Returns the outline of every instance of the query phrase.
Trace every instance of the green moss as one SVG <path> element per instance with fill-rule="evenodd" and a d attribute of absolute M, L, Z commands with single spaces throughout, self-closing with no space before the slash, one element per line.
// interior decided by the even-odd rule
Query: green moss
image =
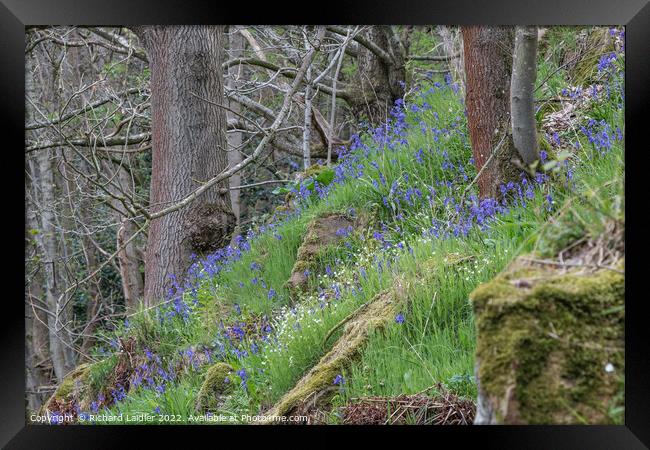
<path fill-rule="evenodd" d="M 291 415 L 296 408 L 307 401 L 316 401 L 332 390 L 332 383 L 336 376 L 342 373 L 361 352 L 371 333 L 381 329 L 391 322 L 403 301 L 407 301 L 404 288 L 399 281 L 393 290 L 378 294 L 367 306 L 356 311 L 347 321 L 342 334 L 331 349 L 290 391 L 286 393 L 274 407 L 265 414 L 269 416 L 280 416 Z"/>
<path fill-rule="evenodd" d="M 292 269 L 292 273 L 286 284 L 287 289 L 291 291 L 295 291 L 306 288 L 307 282 L 307 277 L 303 274 L 307 270 L 314 270 L 317 258 L 326 248 L 337 244 L 343 238 L 335 233 L 340 229 L 349 226 L 355 225 L 354 221 L 345 215 L 336 213 L 328 213 L 314 218 L 308 225 L 302 242 L 297 252 L 296 260 Z"/>
<path fill-rule="evenodd" d="M 233 383 L 231 378 L 234 371 L 232 367 L 226 363 L 217 363 L 209 368 L 204 381 L 197 396 L 196 407 L 197 411 L 203 413 L 216 410 L 223 401 L 225 396 L 233 390 Z"/>
<path fill-rule="evenodd" d="M 327 169 L 327 167 L 319 164 L 313 164 L 304 171 L 304 178 L 313 177 L 315 177 L 326 169 Z"/>
<path fill-rule="evenodd" d="M 80 365 L 67 375 L 66 375 L 61 383 L 52 395 L 43 405 L 42 412 L 49 410 L 51 405 L 55 403 L 61 403 L 76 402 L 82 407 L 88 404 L 89 394 L 89 373 L 93 365 L 86 363 Z"/>
<path fill-rule="evenodd" d="M 471 295 L 476 315 L 477 337 L 476 357 L 479 364 L 479 377 L 482 389 L 495 407 L 497 423 L 608 423 L 607 406 L 620 388 L 616 372 L 623 372 L 624 292 L 624 275 L 608 269 L 589 274 L 582 269 L 560 274 L 553 266 L 535 267 L 527 266 L 520 261 L 513 268 L 478 288 Z M 611 363 L 616 371 L 608 373 L 604 367 Z M 613 313 L 602 314 L 607 310 Z"/>
<path fill-rule="evenodd" d="M 73 392 L 74 386 L 74 380 L 69 377 L 64 379 L 60 386 L 58 388 L 55 393 L 56 397 L 62 399 L 68 398 Z"/>

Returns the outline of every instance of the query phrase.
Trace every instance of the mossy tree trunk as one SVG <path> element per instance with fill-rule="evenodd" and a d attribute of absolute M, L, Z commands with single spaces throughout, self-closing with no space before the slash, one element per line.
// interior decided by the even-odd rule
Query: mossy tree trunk
<path fill-rule="evenodd" d="M 150 202 L 153 213 L 180 201 L 228 167 L 226 132 L 226 111 L 212 103 L 223 104 L 223 77 L 221 71 L 222 54 L 224 45 L 223 26 L 148 26 L 135 29 L 144 42 L 149 57 L 151 70 L 152 150 L 152 169 Z M 170 282 L 169 275 L 182 276 L 188 267 L 191 253 L 200 254 L 214 250 L 226 244 L 235 225 L 235 218 L 228 193 L 222 193 L 220 189 L 229 187 L 227 179 L 207 190 L 186 206 L 155 219 L 150 223 L 145 264 L 145 305 L 155 305 L 164 298 Z"/>
<path fill-rule="evenodd" d="M 479 177 L 477 181 L 481 198 L 498 197 L 500 184 L 516 179 L 520 171 L 511 161 L 517 154 L 508 132 L 510 121 L 510 85 L 514 31 L 513 27 L 470 26 L 462 28 L 466 83 L 466 106 L 469 131 L 474 161 Z"/>

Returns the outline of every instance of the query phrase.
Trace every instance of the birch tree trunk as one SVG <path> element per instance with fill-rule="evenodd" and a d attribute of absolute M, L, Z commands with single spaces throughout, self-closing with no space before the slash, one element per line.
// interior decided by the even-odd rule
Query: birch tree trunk
<path fill-rule="evenodd" d="M 229 149 L 228 154 L 228 162 L 231 167 L 242 161 L 241 147 L 243 140 L 241 131 L 234 131 L 227 134 L 228 145 Z M 233 58 L 238 58 L 242 56 L 245 43 L 245 39 L 241 32 L 232 26 L 228 32 L 230 53 Z M 246 68 L 242 65 L 236 65 L 228 68 L 229 76 L 227 85 L 229 89 L 233 90 L 238 87 L 238 82 L 243 76 L 243 72 Z M 240 189 L 231 189 L 230 194 L 232 209 L 235 216 L 237 225 L 239 225 L 241 218 L 241 212 Z M 231 188 L 241 186 L 241 173 L 237 172 L 229 180 Z M 242 108 L 239 103 L 229 99 L 228 103 L 230 109 L 239 113 Z M 228 112 L 228 118 L 239 119 L 234 113 Z"/>
<path fill-rule="evenodd" d="M 514 145 L 524 162 L 529 165 L 538 159 L 538 144 L 534 105 L 534 91 L 536 79 L 537 28 L 533 26 L 517 26 L 516 31 L 513 59 L 511 98 L 511 112 L 512 130 Z"/>
<path fill-rule="evenodd" d="M 304 94 L 304 101 L 305 107 L 303 127 L 303 140 L 302 144 L 303 148 L 303 169 L 306 170 L 311 166 L 311 155 L 310 151 L 311 137 L 312 100 L 311 77 L 312 71 L 311 66 L 307 69 L 306 76 L 306 82 Z"/>
<path fill-rule="evenodd" d="M 335 121 L 336 117 L 336 95 L 338 79 L 345 54 L 345 50 L 349 41 L 346 40 L 341 49 L 332 81 L 332 89 L 333 95 L 331 95 L 331 103 L 329 127 L 329 134 L 327 138 L 327 166 L 330 166 L 332 161 L 332 146 L 336 131 L 336 125 Z"/>
<path fill-rule="evenodd" d="M 510 89 L 510 79 L 512 64 L 513 32 L 512 27 L 471 26 L 462 28 L 464 51 L 466 86 L 466 105 L 469 131 L 474 161 L 479 177 L 477 181 L 481 198 L 492 197 L 497 198 L 500 194 L 499 185 L 518 178 L 519 170 L 511 159 L 517 154 L 508 133 L 510 122 L 509 111 Z"/>
<path fill-rule="evenodd" d="M 222 104 L 224 100 L 221 66 L 223 44 L 223 26 L 148 26 L 137 30 L 143 40 L 149 56 L 151 71 L 152 151 L 152 170 L 150 203 L 154 213 L 184 198 L 228 166 L 226 127 L 226 115 L 224 109 L 209 103 L 202 99 Z M 145 302 L 148 307 L 163 300 L 170 282 L 169 275 L 183 276 L 190 263 L 190 255 L 210 252 L 227 244 L 235 223 L 229 193 L 221 194 L 220 189 L 229 187 L 227 178 L 208 189 L 186 206 L 153 220 L 150 225 L 145 262 Z"/>

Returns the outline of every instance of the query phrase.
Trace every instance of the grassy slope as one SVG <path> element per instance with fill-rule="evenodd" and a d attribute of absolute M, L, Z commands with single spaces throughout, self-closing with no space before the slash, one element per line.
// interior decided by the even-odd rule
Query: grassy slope
<path fill-rule="evenodd" d="M 399 277 L 417 287 L 402 323 L 395 322 L 387 331 L 372 336 L 360 360 L 342 375 L 344 380 L 334 405 L 363 395 L 394 395 L 418 392 L 440 381 L 461 395 L 474 396 L 473 357 L 475 334 L 468 293 L 500 271 L 515 255 L 536 249 L 551 255 L 568 243 L 586 234 L 598 235 L 606 218 L 622 219 L 623 142 L 613 138 L 605 152 L 581 130 L 569 131 L 559 137 L 571 155 L 550 180 L 512 188 L 508 206 L 482 205 L 470 199 L 475 187 L 469 189 L 462 205 L 455 208 L 474 175 L 462 102 L 451 86 L 426 82 L 398 109 L 388 132 L 368 133 L 337 169 L 337 181 L 322 198 L 316 193 L 300 201 L 300 213 L 276 220 L 274 225 L 250 238 L 229 256 L 199 262 L 193 282 L 178 289 L 164 311 L 147 311 L 130 318 L 129 325 L 115 334 L 138 339 L 141 385 L 124 394 L 109 382 L 117 358 L 111 357 L 90 371 L 96 403 L 114 413 L 162 413 L 180 416 L 181 423 L 194 411 L 194 402 L 209 361 L 226 360 L 238 371 L 231 381 L 239 385 L 222 409 L 224 413 L 257 413 L 273 404 L 323 355 L 336 336 L 323 346 L 322 339 L 332 327 Z M 310 219 L 327 210 L 373 217 L 368 229 L 354 231 L 343 244 L 322 254 L 310 280 L 311 293 L 293 300 L 283 286 L 290 274 L 300 241 Z M 609 99 L 606 94 L 590 112 L 607 121 L 610 138 L 623 121 L 616 90 Z M 602 124 L 594 124 L 586 130 L 603 130 Z M 423 270 L 430 281 L 421 283 Z M 118 398 L 116 404 L 102 399 Z M 243 332 L 247 324 L 257 325 Z M 552 94 L 542 89 L 540 95 Z"/>

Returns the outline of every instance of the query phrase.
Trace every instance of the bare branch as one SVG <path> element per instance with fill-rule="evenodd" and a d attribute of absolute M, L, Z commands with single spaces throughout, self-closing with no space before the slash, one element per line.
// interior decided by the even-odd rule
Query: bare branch
<path fill-rule="evenodd" d="M 325 30 L 320 28 L 314 45 L 309 51 L 305 57 L 299 70 L 296 75 L 290 91 L 285 97 L 281 108 L 275 120 L 252 154 L 244 159 L 239 163 L 227 169 L 211 179 L 182 200 L 176 204 L 150 215 L 153 220 L 180 209 L 194 201 L 196 198 L 216 184 L 228 178 L 241 170 L 257 159 L 281 125 L 290 108 L 292 98 L 300 85 L 309 66 L 311 65 L 314 55 L 320 46 Z"/>

